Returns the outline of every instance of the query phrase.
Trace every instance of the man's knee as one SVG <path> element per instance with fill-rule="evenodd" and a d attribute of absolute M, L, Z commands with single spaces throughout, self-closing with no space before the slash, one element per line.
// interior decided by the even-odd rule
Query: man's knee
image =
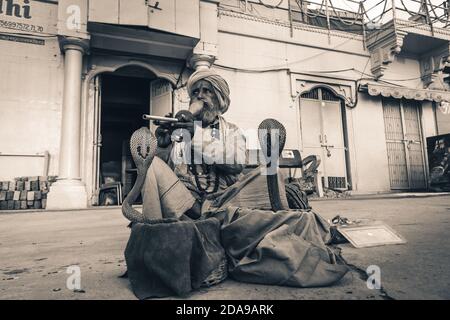
<path fill-rule="evenodd" d="M 152 162 L 147 171 L 147 176 L 150 174 L 154 174 L 155 176 L 164 172 L 167 170 L 168 170 L 172 171 L 170 167 L 160 158 L 156 156 L 155 156 Z"/>

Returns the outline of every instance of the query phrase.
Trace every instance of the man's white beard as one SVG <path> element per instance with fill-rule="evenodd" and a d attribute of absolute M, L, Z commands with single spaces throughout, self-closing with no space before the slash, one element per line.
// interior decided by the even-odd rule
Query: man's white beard
<path fill-rule="evenodd" d="M 214 122 L 220 113 L 220 112 L 217 107 L 210 105 L 206 102 L 204 102 L 204 105 L 197 119 L 202 121 L 202 127 L 206 127 Z"/>

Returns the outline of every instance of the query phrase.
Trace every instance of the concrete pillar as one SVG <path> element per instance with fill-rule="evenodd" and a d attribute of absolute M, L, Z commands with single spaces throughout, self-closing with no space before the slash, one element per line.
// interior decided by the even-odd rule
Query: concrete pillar
<path fill-rule="evenodd" d="M 59 170 L 57 182 L 51 186 L 47 201 L 47 209 L 70 209 L 83 208 L 87 207 L 87 195 L 85 186 L 80 177 L 80 138 L 81 116 L 81 91 L 83 56 L 88 51 L 88 44 L 86 40 L 82 40 L 75 38 L 61 38 L 60 45 L 64 53 L 64 83 L 60 147 L 59 158 Z"/>
<path fill-rule="evenodd" d="M 212 55 L 202 54 L 198 54 L 194 53 L 188 60 L 188 66 L 193 69 L 197 71 L 197 70 L 208 69 L 212 66 L 216 58 L 216 57 Z"/>
<path fill-rule="evenodd" d="M 187 61 L 187 65 L 192 69 L 196 70 L 209 69 L 215 61 L 218 54 L 218 6 L 220 2 L 219 0 L 200 0 L 200 31 L 201 37 L 199 42 L 193 50 L 193 53 Z"/>

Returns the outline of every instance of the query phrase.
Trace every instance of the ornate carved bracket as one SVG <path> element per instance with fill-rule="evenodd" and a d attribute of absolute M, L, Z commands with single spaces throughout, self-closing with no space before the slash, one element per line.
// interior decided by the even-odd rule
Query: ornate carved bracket
<path fill-rule="evenodd" d="M 368 37 L 367 43 L 367 47 L 370 53 L 371 65 L 371 71 L 377 80 L 382 77 L 388 67 L 388 65 L 394 61 L 396 55 L 400 53 L 403 45 L 403 41 L 407 33 L 406 31 L 396 30 L 394 26 L 385 26 L 383 30 L 375 32 Z"/>
<path fill-rule="evenodd" d="M 441 90 L 450 90 L 450 87 L 448 82 L 448 78 L 444 78 L 450 71 L 450 42 L 437 49 L 432 51 L 421 57 L 420 62 L 421 78 L 424 83 L 424 89 Z"/>
<path fill-rule="evenodd" d="M 187 66 L 195 70 L 202 69 L 209 69 L 213 64 L 216 59 L 216 57 L 211 55 L 201 54 L 197 54 L 193 53 L 188 59 L 187 62 Z"/>

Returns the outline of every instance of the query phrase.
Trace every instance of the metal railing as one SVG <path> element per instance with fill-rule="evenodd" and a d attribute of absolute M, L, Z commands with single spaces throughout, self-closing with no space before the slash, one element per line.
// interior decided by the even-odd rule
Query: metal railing
<path fill-rule="evenodd" d="M 20 153 L 14 152 L 16 153 L 10 153 L 0 152 L 0 157 L 17 157 L 36 158 L 44 158 L 44 162 L 42 174 L 44 176 L 48 176 L 49 170 L 50 154 L 47 150 L 42 153 Z"/>
<path fill-rule="evenodd" d="M 375 33 L 379 30 L 395 30 L 425 25 L 430 27 L 431 35 L 435 36 L 435 28 L 450 28 L 450 0 L 292 0 L 275 2 L 274 0 L 261 0 L 257 1 L 237 0 L 237 6 L 230 3 L 222 3 L 219 7 L 223 10 L 240 12 L 265 18 L 273 18 L 272 14 L 267 14 L 267 9 L 286 9 L 286 2 L 289 14 L 290 32 L 293 37 L 294 24 L 299 23 L 321 28 L 328 29 L 329 40 L 331 44 L 331 31 L 334 30 L 354 33 L 362 35 L 365 47 L 371 34 Z M 399 20 L 404 20 L 399 26 Z M 260 9 L 264 6 L 264 10 Z"/>
<path fill-rule="evenodd" d="M 295 12 L 300 12 L 303 16 L 305 20 L 319 18 L 324 18 L 330 22 L 334 20 L 339 21 L 344 25 L 352 26 L 357 23 L 361 23 L 363 15 L 362 1 L 350 0 L 290 0 L 291 9 Z"/>
<path fill-rule="evenodd" d="M 427 24 L 433 27 L 447 28 L 450 24 L 450 0 L 364 0 L 360 1 L 354 0 L 291 0 L 290 5 L 293 11 L 299 11 L 303 16 L 306 23 L 308 19 L 321 18 L 326 19 L 329 23 L 334 20 L 348 26 L 355 25 L 359 25 L 368 29 L 376 29 L 381 28 L 383 24 L 395 19 L 409 20 L 414 24 Z"/>

